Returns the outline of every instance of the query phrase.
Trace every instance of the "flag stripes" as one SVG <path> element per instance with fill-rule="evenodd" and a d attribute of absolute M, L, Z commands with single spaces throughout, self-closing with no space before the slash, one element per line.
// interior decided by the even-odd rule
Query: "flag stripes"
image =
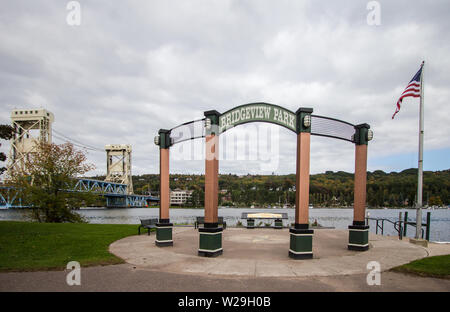
<path fill-rule="evenodd" d="M 423 62 L 419 70 L 410 81 L 398 100 L 396 104 L 396 109 L 392 117 L 393 120 L 395 116 L 400 110 L 402 102 L 405 97 L 420 97 L 421 95 L 421 75 L 423 66 Z"/>

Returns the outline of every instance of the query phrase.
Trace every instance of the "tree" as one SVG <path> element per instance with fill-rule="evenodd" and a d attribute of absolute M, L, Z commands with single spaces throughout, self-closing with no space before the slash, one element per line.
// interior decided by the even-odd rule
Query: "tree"
<path fill-rule="evenodd" d="M 4 124 L 0 125 L 0 139 L 6 140 L 10 140 L 13 136 L 15 132 L 13 127 L 9 125 L 2 125 Z M 3 152 L 0 152 L 0 161 L 4 162 L 5 161 L 7 157 L 6 156 Z M 0 176 L 6 169 L 6 167 L 0 167 Z M 1 147 L 1 143 L 0 145 Z"/>
<path fill-rule="evenodd" d="M 429 206 L 443 206 L 443 203 L 440 197 L 441 196 L 431 196 L 429 199 Z"/>
<path fill-rule="evenodd" d="M 75 150 L 72 144 L 68 143 L 59 145 L 43 143 L 38 147 L 37 152 L 29 154 L 25 162 L 27 172 L 14 172 L 10 178 L 17 189 L 19 189 L 23 203 L 31 207 L 31 217 L 38 222 L 83 222 L 83 218 L 72 210 L 94 202 L 97 196 L 91 193 L 77 192 L 71 192 L 76 182 L 76 178 L 93 169 L 94 166 L 86 163 L 86 157 L 83 152 Z"/>

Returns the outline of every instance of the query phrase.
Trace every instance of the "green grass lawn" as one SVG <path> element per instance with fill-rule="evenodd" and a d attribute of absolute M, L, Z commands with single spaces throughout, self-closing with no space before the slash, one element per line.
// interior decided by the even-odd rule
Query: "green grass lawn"
<path fill-rule="evenodd" d="M 41 270 L 64 269 L 69 261 L 77 261 L 83 266 L 115 264 L 123 263 L 123 260 L 109 253 L 108 246 L 113 242 L 124 237 L 137 234 L 138 225 L 85 224 L 55 223 L 40 223 L 22 222 L 0 221 L 0 271 L 26 271 Z"/>
<path fill-rule="evenodd" d="M 409 263 L 392 269 L 394 271 L 398 272 L 411 273 L 416 274 L 422 276 L 444 278 L 450 278 L 450 255 L 444 255 L 438 256 L 429 257 L 413 261 Z"/>

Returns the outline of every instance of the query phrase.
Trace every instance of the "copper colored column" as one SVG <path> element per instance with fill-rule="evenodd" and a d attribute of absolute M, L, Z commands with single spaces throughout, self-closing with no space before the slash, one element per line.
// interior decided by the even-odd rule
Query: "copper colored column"
<path fill-rule="evenodd" d="M 310 168 L 310 133 L 306 132 L 302 132 L 297 135 L 297 151 L 296 174 L 296 205 L 295 224 L 309 224 L 309 190 Z"/>
<path fill-rule="evenodd" d="M 212 134 L 206 136 L 206 140 L 205 167 L 205 223 L 218 223 L 218 139 L 219 137 Z"/>
<path fill-rule="evenodd" d="M 360 145 L 355 145 L 355 166 L 354 189 L 354 221 L 364 222 L 365 220 L 366 191 L 367 167 L 367 150 L 368 146 L 365 144 Z"/>
<path fill-rule="evenodd" d="M 169 219 L 170 192 L 169 189 L 169 148 L 165 149 L 160 149 L 160 204 L 159 217 L 160 221 L 165 219 Z"/>

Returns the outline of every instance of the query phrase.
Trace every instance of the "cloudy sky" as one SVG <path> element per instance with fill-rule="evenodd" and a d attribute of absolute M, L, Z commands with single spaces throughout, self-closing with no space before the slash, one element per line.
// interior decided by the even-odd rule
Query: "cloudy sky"
<path fill-rule="evenodd" d="M 450 4 L 448 0 L 422 1 L 380 1 L 380 25 L 369 25 L 367 15 L 377 13 L 367 7 L 369 1 L 324 1 L 202 0 L 80 1 L 81 25 L 68 25 L 67 1 L 39 1 L 17 0 L 3 2 L 0 14 L 0 123 L 10 123 L 10 111 L 16 108 L 46 108 L 55 114 L 54 129 L 67 137 L 102 150 L 105 144 L 131 144 L 133 149 L 133 174 L 159 173 L 158 147 L 152 142 L 159 128 L 170 128 L 187 121 L 202 118 L 204 111 L 213 109 L 222 112 L 244 103 L 270 102 L 295 111 L 300 107 L 313 107 L 315 114 L 338 118 L 355 124 L 368 122 L 375 133 L 369 145 L 368 170 L 398 171 L 417 166 L 419 99 L 406 99 L 395 120 L 391 119 L 397 99 L 425 59 L 425 146 L 424 169 L 441 170 L 450 168 L 449 108 L 450 88 Z M 248 124 L 229 131 L 221 138 L 237 137 L 237 150 L 248 149 L 247 159 L 227 158 L 220 163 L 220 172 L 241 174 L 294 173 L 295 169 L 296 138 L 294 133 L 282 128 L 266 124 Z M 348 142 L 312 136 L 311 151 L 311 173 L 342 170 L 352 172 L 354 165 L 354 146 Z M 171 173 L 203 173 L 202 140 L 195 146 L 184 143 L 174 146 L 171 155 Z M 105 174 L 105 152 L 89 150 L 88 157 L 98 168 L 91 174 Z M 194 157 L 182 159 L 183 150 L 192 149 Z M 4 142 L 0 150 L 7 152 L 10 144 Z M 257 144 L 252 136 L 257 131 Z M 56 144 L 64 142 L 55 137 Z"/>

